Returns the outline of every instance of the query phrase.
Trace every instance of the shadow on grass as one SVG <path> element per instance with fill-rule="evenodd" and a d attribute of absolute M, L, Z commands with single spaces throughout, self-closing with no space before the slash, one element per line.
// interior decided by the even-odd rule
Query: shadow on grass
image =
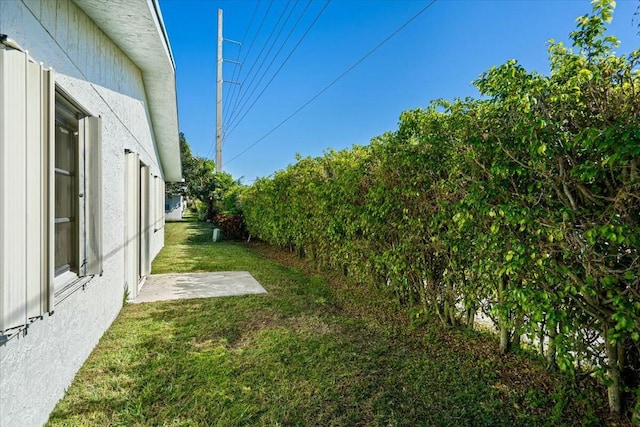
<path fill-rule="evenodd" d="M 531 363 L 515 356 L 495 356 L 493 339 L 479 333 L 461 337 L 459 331 L 410 331 L 366 311 L 366 302 L 353 301 L 360 311 L 343 310 L 347 299 L 362 299 L 376 305 L 374 292 L 355 293 L 333 289 L 324 278 L 269 261 L 237 244 L 204 244 L 212 225 L 204 223 L 173 224 L 167 227 L 168 244 L 158 258 L 161 267 L 169 271 L 191 271 L 195 268 L 249 270 L 270 294 L 126 305 L 51 416 L 50 425 L 140 426 L 157 425 L 204 426 L 411 426 L 420 425 L 527 426 L 600 424 L 586 406 L 566 403 L 567 391 Z"/>
<path fill-rule="evenodd" d="M 85 367 L 83 377 L 89 379 L 94 394 L 103 398 L 81 399 L 76 405 L 71 398 L 53 414 L 52 425 L 74 425 L 69 415 L 74 414 L 84 421 L 91 419 L 93 425 L 187 425 L 191 426 L 292 425 L 308 426 L 469 425 L 479 426 L 584 425 L 584 419 L 572 421 L 560 414 L 554 419 L 548 411 L 554 404 L 549 397 L 534 396 L 543 410 L 525 409 L 527 396 L 501 396 L 511 392 L 499 383 L 494 359 L 480 360 L 472 353 L 460 351 L 436 337 L 428 341 L 372 326 L 361 320 L 328 313 L 332 301 L 316 302 L 326 298 L 326 290 L 319 288 L 320 294 L 306 293 L 303 303 L 293 304 L 296 297 L 289 295 L 273 298 L 257 296 L 178 301 L 128 306 L 104 339 L 94 358 L 106 360 Z M 293 287 L 304 286 L 306 282 L 295 279 Z M 72 388 L 71 396 L 81 391 Z"/>
<path fill-rule="evenodd" d="M 212 239 L 214 226 L 210 223 L 202 222 L 189 222 L 188 227 L 189 233 L 187 239 L 185 240 L 185 244 L 189 245 L 206 244 L 210 244 L 214 243 Z"/>
<path fill-rule="evenodd" d="M 183 222 L 183 228 L 185 235 L 178 237 L 182 240 L 182 244 L 191 245 L 212 244 L 217 242 L 213 242 L 213 231 L 216 227 L 214 224 L 200 221 L 190 220 Z M 221 241 L 229 242 L 234 240 L 225 239 L 225 236 L 220 236 Z"/>
<path fill-rule="evenodd" d="M 263 303 L 261 310 L 251 311 L 236 297 L 222 300 L 197 300 L 158 304 L 140 317 L 120 320 L 104 340 L 113 341 L 132 321 L 161 325 L 123 346 L 118 353 L 136 355 L 130 363 L 120 366 L 98 365 L 84 373 L 90 377 L 101 375 L 104 389 L 99 392 L 103 396 L 55 411 L 51 421 L 67 425 L 69 414 L 93 416 L 98 425 L 192 425 L 196 426 L 281 425 L 387 426 L 393 425 L 536 425 L 536 419 L 519 420 L 513 408 L 504 407 L 496 395 L 488 369 L 480 367 L 471 371 L 472 375 L 462 379 L 454 365 L 469 365 L 475 362 L 460 355 L 447 354 L 449 366 L 442 366 L 442 359 L 429 357 L 422 343 L 384 335 L 357 322 L 311 312 L 299 312 L 293 317 L 280 316 Z"/>

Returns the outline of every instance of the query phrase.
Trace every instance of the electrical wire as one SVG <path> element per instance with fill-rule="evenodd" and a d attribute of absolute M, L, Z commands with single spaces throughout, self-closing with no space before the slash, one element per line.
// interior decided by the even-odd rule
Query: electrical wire
<path fill-rule="evenodd" d="M 262 96 L 279 73 L 300 44 L 304 39 L 315 22 L 320 16 L 329 3 L 328 1 L 309 27 L 303 34 L 299 40 L 274 74 L 251 104 L 245 111 L 240 118 L 234 121 L 230 119 L 226 127 L 230 127 L 227 136 L 231 134 L 235 128 L 239 125 L 253 107 Z M 305 8 L 302 13 L 298 18 L 294 25 L 270 63 L 262 77 L 250 95 L 249 98 L 253 95 L 264 77 L 275 61 L 302 19 L 311 4 L 313 0 L 309 0 Z M 247 98 L 247 102 L 238 110 L 241 111 L 248 102 Z"/>
<path fill-rule="evenodd" d="M 255 91 L 256 87 L 263 78 L 268 69 L 261 75 L 257 84 L 256 80 L 261 72 L 266 61 L 269 57 L 272 51 L 276 45 L 295 10 L 298 0 L 295 3 L 289 2 L 283 9 L 281 14 L 258 55 L 251 69 L 248 74 L 250 74 L 254 67 L 259 63 L 258 67 L 252 76 L 248 84 L 242 84 L 240 98 L 229 117 L 229 121 L 232 121 L 239 111 L 243 109 L 251 96 Z M 287 11 L 289 4 L 294 4 L 281 27 L 279 27 L 280 22 Z M 277 29 L 276 37 L 271 40 Z M 267 49 L 264 56 L 261 54 Z M 247 97 L 248 92 L 252 93 Z M 250 78 L 247 75 L 247 80 Z"/>
<path fill-rule="evenodd" d="M 243 35 L 241 39 L 240 46 L 236 56 L 235 61 L 239 63 L 234 69 L 231 80 L 234 81 L 238 78 L 242 64 L 240 61 L 240 54 L 242 53 L 242 49 L 245 43 L 246 38 L 252 25 L 259 7 L 259 3 L 257 1 L 251 17 Z M 229 98 L 232 99 L 235 92 L 239 89 L 235 84 L 230 91 Z M 225 122 L 228 115 L 226 109 L 223 113 L 223 122 Z"/>
<path fill-rule="evenodd" d="M 258 82 L 254 84 L 266 61 L 269 57 L 273 49 L 276 45 L 293 14 L 298 4 L 298 0 L 296 0 L 285 20 L 285 21 L 262 59 L 258 68 L 253 76 L 247 86 L 242 85 L 243 92 L 238 104 L 243 103 L 238 109 L 233 111 L 229 118 L 230 123 L 236 115 L 236 111 L 241 111 L 248 102 L 251 97 L 268 71 L 269 67 L 264 71 L 258 80 Z M 274 29 L 269 36 L 256 60 L 255 65 L 269 42 L 287 8 L 290 3 L 287 3 Z M 270 63 L 271 65 L 277 56 L 277 53 Z M 250 90 L 251 92 L 247 97 Z"/>
<path fill-rule="evenodd" d="M 240 43 L 240 47 L 236 56 L 236 62 L 240 62 L 240 66 L 234 68 L 234 72 L 232 78 L 235 82 L 241 67 L 241 63 L 242 62 L 238 61 L 247 36 L 257 13 L 260 2 L 256 2 L 256 5 L 253 11 L 252 15 L 246 28 Z M 204 158 L 209 158 L 215 146 L 215 137 L 214 137 Z M 228 97 L 232 100 L 237 90 L 234 84 L 231 91 Z M 213 78 L 210 82 L 211 86 L 210 85 L 209 92 L 213 91 L 212 90 L 212 86 L 214 81 Z M 228 115 L 226 109 L 223 114 Z M 262 23 L 266 17 L 266 13 L 264 17 Z"/>
<path fill-rule="evenodd" d="M 248 57 L 251 52 L 254 45 L 257 37 L 261 30 L 267 17 L 272 5 L 273 5 L 273 0 L 271 0 L 268 6 L 254 35 L 250 43 L 247 51 L 241 62 L 241 63 L 245 64 Z M 229 105 L 232 105 L 232 110 L 237 107 L 238 101 L 237 103 L 238 96 L 234 99 L 230 99 Z M 235 92 L 240 94 L 241 89 Z"/>
<path fill-rule="evenodd" d="M 238 158 L 269 136 L 305 108 L 314 101 L 335 84 L 359 65 L 372 54 L 416 19 L 433 5 L 438 0 L 432 0 L 425 6 L 393 32 L 341 74 L 305 103 L 279 123 L 264 135 L 229 160 L 224 163 L 226 165 L 230 163 Z"/>

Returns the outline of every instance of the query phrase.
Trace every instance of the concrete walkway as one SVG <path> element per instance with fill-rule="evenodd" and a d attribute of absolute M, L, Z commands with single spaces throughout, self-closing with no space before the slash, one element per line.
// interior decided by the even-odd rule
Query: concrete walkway
<path fill-rule="evenodd" d="M 150 275 L 136 298 L 130 302 L 137 303 L 181 299 L 204 298 L 268 293 L 248 271 L 234 271 L 229 272 L 182 273 Z"/>

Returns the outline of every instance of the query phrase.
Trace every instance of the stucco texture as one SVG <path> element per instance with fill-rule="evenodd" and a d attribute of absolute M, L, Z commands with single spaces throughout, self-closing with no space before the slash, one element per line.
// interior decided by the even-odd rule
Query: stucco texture
<path fill-rule="evenodd" d="M 151 174 L 164 178 L 154 141 L 142 72 L 73 2 L 64 0 L 0 1 L 0 33 L 6 34 L 22 46 L 34 60 L 54 69 L 56 76 L 56 84 L 92 115 L 102 117 L 103 168 L 103 234 L 104 272 L 62 301 L 56 301 L 55 312 L 35 321 L 23 332 L 16 335 L 0 348 L 0 427 L 39 426 L 46 422 L 50 412 L 72 381 L 75 374 L 121 309 L 124 291 L 125 150 L 137 153 L 144 164 L 149 166 Z M 155 257 L 164 244 L 164 228 L 151 233 L 151 258 Z M 154 204 L 165 202 L 151 191 L 151 212 L 155 212 Z"/>

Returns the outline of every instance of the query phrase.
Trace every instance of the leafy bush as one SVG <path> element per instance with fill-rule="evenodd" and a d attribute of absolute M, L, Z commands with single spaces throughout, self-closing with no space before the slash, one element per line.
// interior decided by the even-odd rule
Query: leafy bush
<path fill-rule="evenodd" d="M 398 129 L 373 139 L 369 146 L 329 152 L 318 158 L 303 158 L 271 178 L 258 180 L 241 198 L 249 232 L 260 239 L 289 248 L 325 267 L 337 268 L 361 281 L 372 281 L 390 289 L 413 313 L 433 315 L 446 325 L 472 325 L 475 313 L 482 312 L 497 321 L 503 353 L 526 337 L 538 342 L 539 348 L 551 365 L 571 372 L 578 366 L 592 370 L 608 385 L 610 409 L 617 414 L 628 408 L 640 414 L 638 399 L 640 360 L 640 179 L 638 160 L 640 153 L 640 72 L 640 48 L 626 57 L 613 53 L 619 41 L 605 34 L 606 23 L 612 19 L 614 1 L 595 0 L 592 15 L 579 17 L 576 31 L 571 34 L 576 52 L 560 43 L 550 42 L 551 76 L 528 72 L 514 60 L 486 72 L 475 83 L 484 98 L 433 102 L 428 108 L 402 112 Z"/>
<path fill-rule="evenodd" d="M 213 222 L 220 230 L 223 239 L 230 240 L 242 240 L 247 238 L 248 234 L 243 216 L 239 214 L 218 214 L 214 216 Z"/>
<path fill-rule="evenodd" d="M 213 220 L 214 215 L 221 213 L 230 214 L 241 214 L 242 210 L 238 201 L 240 195 L 244 188 L 238 180 L 234 180 L 230 174 L 225 172 L 216 172 L 215 164 L 213 160 L 196 156 L 191 153 L 190 147 L 183 133 L 179 134 L 181 158 L 183 168 L 184 182 L 171 184 L 167 187 L 175 193 L 185 194 L 193 202 L 192 211 L 196 212 L 200 221 Z"/>
<path fill-rule="evenodd" d="M 207 218 L 207 204 L 197 199 L 195 199 L 192 204 L 191 207 L 192 211 L 197 214 L 197 216 L 199 221 L 205 221 Z"/>

